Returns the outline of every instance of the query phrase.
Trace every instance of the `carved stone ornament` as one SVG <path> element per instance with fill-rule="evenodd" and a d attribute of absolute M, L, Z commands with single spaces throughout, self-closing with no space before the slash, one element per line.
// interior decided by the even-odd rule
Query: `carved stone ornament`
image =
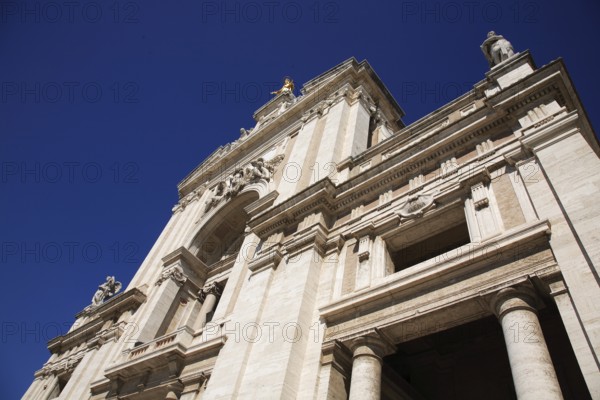
<path fill-rule="evenodd" d="M 165 281 L 169 279 L 173 279 L 178 286 L 182 286 L 187 280 L 183 270 L 180 265 L 175 266 L 170 268 L 163 271 L 156 283 L 156 285 L 161 285 Z"/>
<path fill-rule="evenodd" d="M 92 306 L 97 306 L 103 303 L 112 297 L 119 292 L 122 286 L 121 282 L 116 281 L 114 276 L 107 276 L 105 282 L 99 286 L 92 299 Z"/>
<path fill-rule="evenodd" d="M 173 207 L 172 211 L 175 212 L 184 210 L 187 205 L 194 201 L 199 199 L 205 191 L 206 187 L 207 186 L 203 185 L 198 188 L 194 190 L 190 193 L 184 197 L 180 199 L 178 203 Z"/>
<path fill-rule="evenodd" d="M 260 180 L 271 181 L 275 169 L 283 159 L 284 155 L 279 155 L 270 160 L 266 160 L 261 157 L 251 162 L 243 168 L 236 168 L 225 180 L 221 181 L 213 188 L 209 197 L 206 202 L 206 212 L 214 206 L 224 199 L 226 201 L 234 197 L 248 184 L 256 182 Z"/>
<path fill-rule="evenodd" d="M 419 217 L 423 215 L 425 211 L 431 208 L 434 204 L 434 199 L 432 195 L 417 194 L 409 197 L 407 201 L 401 207 L 398 212 L 400 216 L 407 219 Z"/>

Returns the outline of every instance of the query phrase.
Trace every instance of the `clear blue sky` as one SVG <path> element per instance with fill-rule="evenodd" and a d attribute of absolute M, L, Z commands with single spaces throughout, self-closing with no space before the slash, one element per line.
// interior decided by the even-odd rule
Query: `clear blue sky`
<path fill-rule="evenodd" d="M 596 1 L 421 2 L 417 1 L 362 2 L 345 0 L 297 2 L 205 1 L 90 1 L 78 2 L 0 1 L 0 266 L 2 270 L 0 352 L 0 399 L 19 399 L 49 355 L 45 342 L 67 331 L 76 313 L 89 304 L 97 286 L 109 273 L 127 285 L 167 221 L 177 199 L 176 184 L 218 146 L 237 139 L 240 127 L 253 127 L 252 113 L 270 98 L 269 93 L 285 74 L 294 78 L 297 86 L 351 56 L 368 60 L 407 113 L 405 122 L 413 122 L 470 89 L 489 69 L 479 47 L 490 29 L 506 36 L 517 50 L 530 49 L 538 67 L 562 56 L 595 128 L 600 127 L 598 67 L 599 7 Z"/>

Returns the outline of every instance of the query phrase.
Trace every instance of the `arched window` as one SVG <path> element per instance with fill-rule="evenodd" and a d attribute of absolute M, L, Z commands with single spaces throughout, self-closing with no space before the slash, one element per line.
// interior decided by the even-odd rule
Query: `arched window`
<path fill-rule="evenodd" d="M 194 254 L 208 266 L 233 256 L 237 255 L 243 243 L 244 233 L 249 217 L 245 210 L 246 206 L 258 199 L 258 193 L 254 191 L 250 191 L 242 193 L 231 199 L 219 209 L 201 229 L 194 239 L 190 247 L 190 251 Z"/>

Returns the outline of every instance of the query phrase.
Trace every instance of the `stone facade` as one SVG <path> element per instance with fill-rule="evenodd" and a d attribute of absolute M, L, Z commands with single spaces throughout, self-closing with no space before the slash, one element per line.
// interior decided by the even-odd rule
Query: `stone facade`
<path fill-rule="evenodd" d="M 537 69 L 529 52 L 516 53 L 503 37 L 491 34 L 482 47 L 492 68 L 470 92 L 406 127 L 402 122 L 403 112 L 368 63 L 349 59 L 305 84 L 297 98 L 291 90 L 279 93 L 255 113 L 256 127 L 242 130 L 240 139 L 218 149 L 179 184 L 180 199 L 165 229 L 125 290 L 80 312 L 71 331 L 48 342 L 52 356 L 36 376 L 24 399 L 311 399 L 600 399 L 599 353 L 600 349 L 600 235 L 600 207 L 595 197 L 600 191 L 600 148 L 561 59 Z"/>

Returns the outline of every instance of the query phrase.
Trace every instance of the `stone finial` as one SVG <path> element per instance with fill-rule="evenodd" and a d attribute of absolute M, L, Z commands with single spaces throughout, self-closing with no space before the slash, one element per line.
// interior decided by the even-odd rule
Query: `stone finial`
<path fill-rule="evenodd" d="M 101 304 L 112 297 L 119 292 L 122 286 L 121 282 L 116 281 L 114 276 L 107 276 L 105 282 L 99 286 L 92 299 L 92 306 L 97 306 Z"/>
<path fill-rule="evenodd" d="M 497 35 L 494 31 L 490 31 L 488 34 L 486 39 L 480 47 L 491 68 L 497 65 L 515 55 L 514 49 L 510 42 L 501 35 Z"/>

